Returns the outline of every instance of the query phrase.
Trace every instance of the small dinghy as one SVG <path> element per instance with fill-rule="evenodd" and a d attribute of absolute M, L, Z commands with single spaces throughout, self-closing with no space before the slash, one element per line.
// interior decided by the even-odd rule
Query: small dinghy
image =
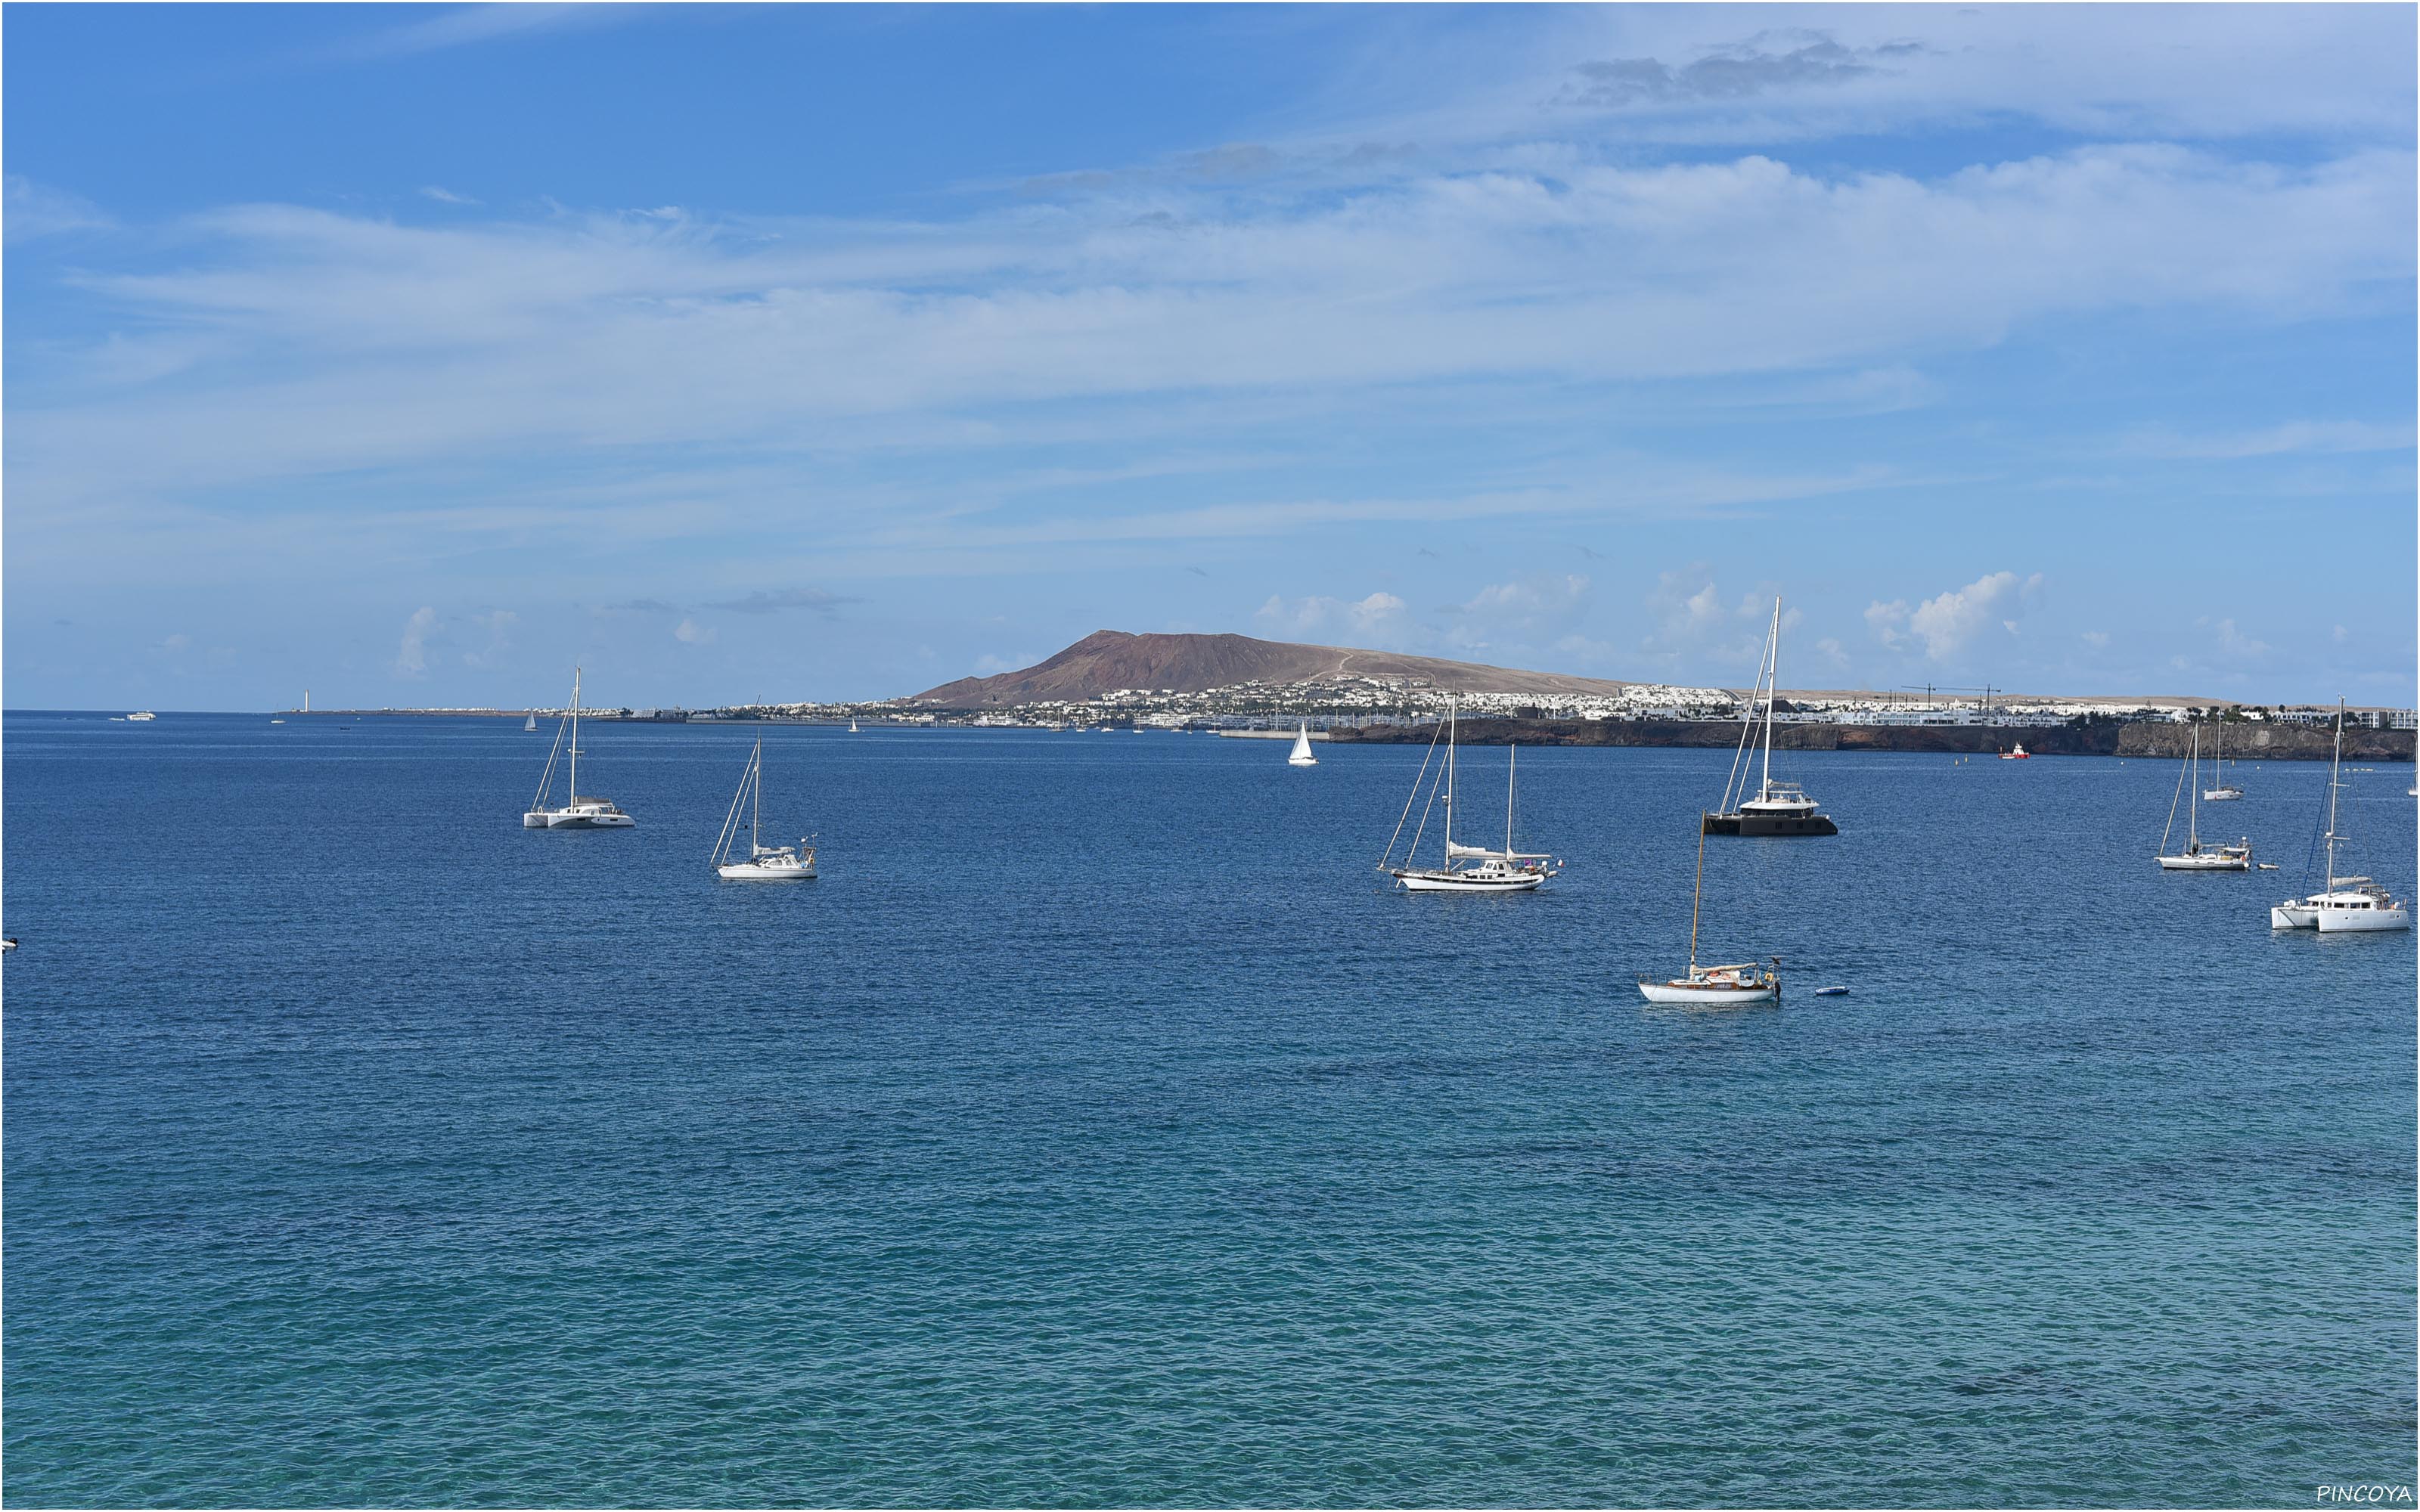
<path fill-rule="evenodd" d="M 1814 996 L 1843 996 L 1849 995 L 1850 989 L 1845 986 L 1829 986 L 1815 989 Z"/>

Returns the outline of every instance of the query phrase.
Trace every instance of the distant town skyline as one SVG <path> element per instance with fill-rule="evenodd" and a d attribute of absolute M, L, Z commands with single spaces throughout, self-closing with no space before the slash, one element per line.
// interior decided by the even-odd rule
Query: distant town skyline
<path fill-rule="evenodd" d="M 6 47 L 6 701 L 10 707 L 256 708 L 556 703 L 581 660 L 592 698 L 622 705 L 886 698 L 1033 663 L 1094 630 L 1225 631 L 1629 681 L 1745 687 L 1780 593 L 1782 687 L 2002 687 L 2032 692 L 2408 705 L 2415 680 L 2414 12 L 2376 7 L 807 8 L 540 7 L 11 7 Z"/>

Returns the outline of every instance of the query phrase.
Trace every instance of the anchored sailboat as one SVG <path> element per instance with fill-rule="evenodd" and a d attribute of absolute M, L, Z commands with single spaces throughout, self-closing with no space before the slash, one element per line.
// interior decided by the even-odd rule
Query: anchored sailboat
<path fill-rule="evenodd" d="M 2202 795 L 2198 778 L 2198 727 L 2195 727 L 2188 768 L 2180 771 L 2177 797 L 2173 797 L 2170 817 L 2163 835 L 2158 863 L 2163 869 L 2178 871 L 2218 871 L 2249 872 L 2252 867 L 2252 856 L 2247 838 L 2233 845 L 2219 844 L 2206 849 L 2199 840 L 2197 830 L 2197 808 Z M 2189 832 L 2186 845 L 2180 853 L 2170 854 L 2165 851 L 2178 804 L 2189 779 L 2196 797 L 2188 811 Z"/>
<path fill-rule="evenodd" d="M 631 827 L 636 821 L 608 800 L 578 794 L 578 722 L 581 690 L 581 671 L 576 667 L 573 699 L 561 724 L 532 808 L 524 814 L 523 823 L 527 828 L 585 828 Z M 561 807 L 550 807 L 548 799 L 558 761 L 567 748 L 569 759 L 566 801 Z"/>
<path fill-rule="evenodd" d="M 761 845 L 762 764 L 763 739 L 758 736 L 730 808 L 711 858 L 721 879 L 752 881 L 807 880 L 814 878 L 814 850 L 804 836 L 796 847 Z M 733 854 L 740 828 L 741 805 L 747 806 L 746 832 L 751 841 L 746 859 L 735 859 Z"/>
<path fill-rule="evenodd" d="M 2309 928 L 2323 933 L 2409 930 L 2411 911 L 2366 876 L 2336 874 L 2336 849 L 2344 838 L 2338 831 L 2337 794 L 2339 787 L 2343 706 L 2341 699 L 2330 774 L 2326 852 L 2326 879 L 2323 890 L 2301 899 L 2288 900 L 2270 910 L 2272 930 Z"/>
<path fill-rule="evenodd" d="M 1509 761 L 1505 843 L 1501 850 L 1460 844 L 1452 837 L 1457 766 L 1455 738 L 1458 716 L 1456 702 L 1450 699 L 1448 718 L 1439 731 L 1446 742 L 1446 757 L 1434 780 L 1429 776 L 1437 739 L 1435 735 L 1393 836 L 1378 865 L 1408 891 L 1508 892 L 1533 890 L 1560 871 L 1551 855 L 1517 852 L 1512 844 L 1517 747 Z M 1432 810 L 1441 795 L 1444 802 L 1443 832 L 1444 862 L 1437 868 L 1419 868 L 1413 864 Z M 1428 785 L 1429 800 L 1402 866 L 1392 865 L 1393 848 L 1409 818 L 1410 807 L 1419 799 L 1423 782 Z"/>
<path fill-rule="evenodd" d="M 2217 724 L 2214 738 L 2213 769 L 2216 785 L 2202 791 L 2202 796 L 2205 801 L 2225 801 L 2241 799 L 2243 795 L 2242 789 L 2225 779 L 2223 753 L 2224 721 L 2223 717 Z"/>
<path fill-rule="evenodd" d="M 1306 722 L 1298 722 L 1298 733 L 1292 751 L 1288 759 L 1290 766 L 1310 766 L 1318 764 L 1311 747 Z"/>
<path fill-rule="evenodd" d="M 1753 694 L 1745 708 L 1741 742 L 1718 810 L 1701 817 L 1706 833 L 1757 837 L 1807 837 L 1838 834 L 1837 825 L 1828 817 L 1816 811 L 1818 806 L 1796 782 L 1776 782 L 1770 777 L 1773 715 L 1781 600 L 1777 595 L 1764 656 L 1760 665 L 1757 688 L 1763 704 L 1762 769 L 1757 795 L 1751 799 L 1745 795 L 1745 754 L 1756 725 L 1757 697 Z"/>
<path fill-rule="evenodd" d="M 1700 967 L 1696 961 L 1701 906 L 1705 835 L 1709 832 L 1705 822 L 1710 816 L 1701 812 L 1699 837 L 1696 883 L 1693 891 L 1692 921 L 1688 967 L 1685 977 L 1654 983 L 1641 974 L 1637 980 L 1640 993 L 1649 1002 L 1662 1004 L 1743 1004 L 1778 1001 L 1780 993 L 1778 957 L 1769 958 L 1772 964 L 1763 967 L 1752 963 Z"/>

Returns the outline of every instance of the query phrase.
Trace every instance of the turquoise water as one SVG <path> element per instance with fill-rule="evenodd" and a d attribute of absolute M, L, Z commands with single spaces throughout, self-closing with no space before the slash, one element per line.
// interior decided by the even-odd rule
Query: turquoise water
<path fill-rule="evenodd" d="M 769 731 L 766 787 L 774 829 L 819 831 L 824 878 L 797 887 L 719 886 L 704 865 L 749 737 L 711 727 L 595 727 L 583 782 L 640 816 L 631 832 L 526 833 L 518 824 L 551 738 L 505 722 L 163 716 L 152 726 L 16 713 L 6 723 L 6 1177 L 5 1447 L 9 1499 L 33 1504 L 2310 1504 L 2319 1483 L 2414 1478 L 2414 956 L 2412 938 L 2271 935 L 2264 910 L 2298 880 L 2325 769 L 2245 766 L 2246 801 L 2206 811 L 2288 870 L 2246 877 L 2164 875 L 2152 864 L 2174 764 L 1804 753 L 1787 764 L 1842 824 L 1837 840 L 1709 843 L 1708 954 L 1783 953 L 1792 996 L 1779 1010 L 1692 1013 L 1640 1003 L 1630 979 L 1683 964 L 1696 810 L 1720 791 L 1729 751 L 1524 751 L 1522 840 L 1570 859 L 1548 891 L 1513 899 L 1387 895 L 1372 872 L 1421 752 L 1337 746 L 1298 772 L 1278 744 L 1170 735 Z M 2363 869 L 2412 891 L 2410 768 L 2350 776 Z M 1475 824 L 1497 823 L 1500 750 L 1467 761 Z"/>

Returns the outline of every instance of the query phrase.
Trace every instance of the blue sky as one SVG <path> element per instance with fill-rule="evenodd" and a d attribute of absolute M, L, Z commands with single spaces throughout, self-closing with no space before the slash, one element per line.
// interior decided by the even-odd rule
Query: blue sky
<path fill-rule="evenodd" d="M 15 6 L 6 13 L 5 698 L 9 706 L 202 708 L 522 702 L 559 699 L 575 658 L 605 703 L 888 696 L 1035 660 L 1095 628 L 1235 631 L 1617 677 L 1744 684 L 1775 592 L 1791 605 L 1783 686 L 1993 685 L 2024 690 L 2411 702 L 2414 677 L 2414 13 L 2409 7 L 1110 8 Z"/>

